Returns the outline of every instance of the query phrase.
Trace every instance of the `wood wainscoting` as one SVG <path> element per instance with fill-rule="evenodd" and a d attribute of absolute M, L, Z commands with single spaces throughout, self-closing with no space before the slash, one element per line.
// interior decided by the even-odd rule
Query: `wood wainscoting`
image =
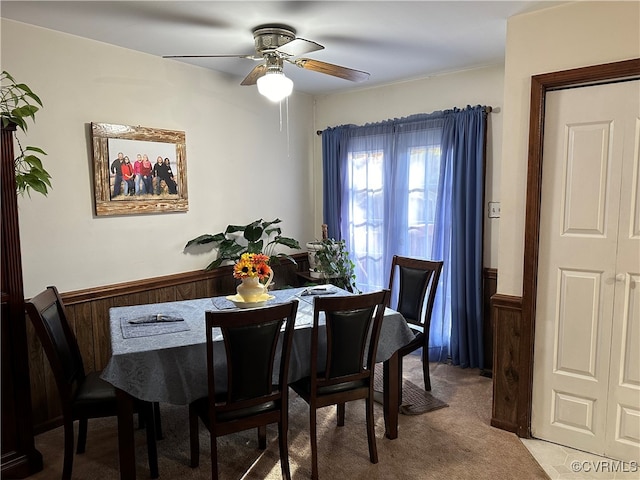
<path fill-rule="evenodd" d="M 522 298 L 508 295 L 496 294 L 491 297 L 491 312 L 493 327 L 493 344 L 494 348 L 493 367 L 493 399 L 491 425 L 498 428 L 520 434 L 519 411 L 518 406 L 520 383 L 521 362 L 522 307 Z"/>
<path fill-rule="evenodd" d="M 483 268 L 483 337 L 484 365 L 480 375 L 488 377 L 493 377 L 493 352 L 494 348 L 493 329 L 493 319 L 491 313 L 491 298 L 496 293 L 497 285 L 497 269 L 491 268 Z"/>
<path fill-rule="evenodd" d="M 208 271 L 196 271 L 70 292 L 62 293 L 69 320 L 76 335 L 86 371 L 102 370 L 108 362 L 111 354 L 110 345 L 109 312 L 110 307 L 166 302 L 211 297 L 235 293 L 236 281 L 232 275 L 232 265 Z M 39 340 L 30 321 L 27 324 L 27 335 L 34 431 L 39 433 L 61 425 L 62 416 L 54 378 Z M 288 286 L 299 286 L 302 279 L 297 275 L 297 271 L 308 272 L 308 253 L 300 253 L 291 256 L 296 259 L 297 265 L 285 260 L 279 265 L 273 266 L 276 289 Z"/>

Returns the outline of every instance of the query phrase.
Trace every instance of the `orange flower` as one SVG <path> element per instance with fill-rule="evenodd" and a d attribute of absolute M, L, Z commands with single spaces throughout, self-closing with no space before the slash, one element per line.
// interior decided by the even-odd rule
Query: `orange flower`
<path fill-rule="evenodd" d="M 244 253 L 234 266 L 233 276 L 240 279 L 248 277 L 257 277 L 261 280 L 268 277 L 272 271 L 268 264 L 269 260 L 269 257 L 261 253 L 256 254 Z"/>

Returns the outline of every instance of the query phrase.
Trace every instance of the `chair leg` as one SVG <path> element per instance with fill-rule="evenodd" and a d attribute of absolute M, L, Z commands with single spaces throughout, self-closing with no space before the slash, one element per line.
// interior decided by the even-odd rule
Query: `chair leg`
<path fill-rule="evenodd" d="M 148 460 L 150 472 L 150 478 L 155 479 L 159 477 L 158 461 L 155 425 L 156 425 L 154 405 L 148 402 L 145 402 L 142 408 L 145 419 L 147 442 Z"/>
<path fill-rule="evenodd" d="M 423 376 L 425 388 L 425 391 L 431 391 L 430 375 L 429 368 L 428 352 L 425 346 L 422 349 L 422 356 Z"/>
<path fill-rule="evenodd" d="M 211 462 L 212 474 L 211 476 L 212 480 L 218 480 L 218 473 L 217 450 L 217 438 L 214 433 L 210 431 L 211 455 Z"/>
<path fill-rule="evenodd" d="M 310 440 L 311 446 L 312 468 L 312 472 L 311 476 L 312 480 L 318 480 L 318 466 L 317 443 L 316 420 L 316 412 L 315 408 L 310 408 Z"/>
<path fill-rule="evenodd" d="M 398 362 L 398 395 L 398 406 L 400 407 L 402 404 L 402 391 L 403 379 L 402 375 L 403 367 L 403 357 L 399 355 Z"/>
<path fill-rule="evenodd" d="M 344 426 L 345 416 L 345 403 L 340 403 L 336 405 L 337 407 L 337 426 Z"/>
<path fill-rule="evenodd" d="M 266 425 L 263 425 L 258 427 L 258 445 L 259 449 L 264 450 L 266 449 Z"/>
<path fill-rule="evenodd" d="M 288 454 L 288 441 L 287 436 L 288 426 L 286 414 L 285 415 L 278 424 L 278 433 L 279 441 L 280 459 L 281 465 L 282 475 L 285 480 L 290 480 L 291 478 L 290 468 Z"/>
<path fill-rule="evenodd" d="M 189 409 L 189 421 L 190 443 L 190 454 L 191 458 L 190 462 L 190 466 L 194 468 L 198 467 L 199 463 L 199 451 L 200 447 L 199 442 L 199 433 L 198 416 L 194 408 L 190 404 Z M 213 438 L 214 443 L 216 438 Z"/>
<path fill-rule="evenodd" d="M 70 480 L 72 471 L 74 450 L 73 446 L 74 440 L 74 436 L 73 421 L 65 419 L 64 426 L 64 456 L 63 467 L 62 480 Z"/>
<path fill-rule="evenodd" d="M 79 421 L 78 438 L 76 454 L 81 454 L 85 453 L 86 446 L 86 442 L 88 426 L 88 418 L 80 418 Z"/>
<path fill-rule="evenodd" d="M 366 418 L 368 441 L 370 460 L 374 464 L 378 463 L 378 459 L 376 442 L 374 418 L 373 399 L 372 395 L 374 391 L 371 391 L 371 395 L 366 399 Z"/>
<path fill-rule="evenodd" d="M 163 438 L 161 419 L 160 411 L 159 402 L 154 402 L 153 404 L 155 425 L 155 429 L 156 439 L 158 440 L 162 440 Z"/>

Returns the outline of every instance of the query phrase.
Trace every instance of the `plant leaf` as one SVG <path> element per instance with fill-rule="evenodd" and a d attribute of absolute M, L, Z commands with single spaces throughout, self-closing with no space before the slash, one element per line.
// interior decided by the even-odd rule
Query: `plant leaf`
<path fill-rule="evenodd" d="M 295 239 L 289 237 L 285 237 L 279 236 L 274 239 L 274 243 L 275 243 L 286 246 L 293 249 L 301 249 L 299 242 Z"/>
<path fill-rule="evenodd" d="M 210 243 L 216 241 L 215 237 L 213 235 L 207 234 L 203 234 L 187 242 L 185 246 L 186 249 L 192 245 L 201 245 Z"/>
<path fill-rule="evenodd" d="M 275 232 L 278 235 L 282 234 L 281 233 L 281 228 L 279 227 L 274 227 L 276 228 L 265 229 L 265 233 L 269 236 L 273 233 Z"/>
<path fill-rule="evenodd" d="M 251 243 L 255 242 L 261 238 L 264 231 L 262 227 L 254 222 L 246 227 L 244 231 L 244 237 L 247 241 Z"/>
<path fill-rule="evenodd" d="M 281 258 L 285 258 L 292 262 L 293 264 L 297 265 L 297 263 L 295 259 L 291 256 L 287 254 L 283 253 L 280 253 L 274 257 Z"/>
<path fill-rule="evenodd" d="M 25 149 L 25 151 L 30 151 L 39 153 L 45 155 L 47 155 L 47 153 L 41 149 L 37 147 L 31 146 L 27 146 Z"/>
<path fill-rule="evenodd" d="M 264 243 L 262 239 L 259 240 L 254 242 L 249 243 L 247 247 L 247 252 L 250 253 L 258 253 L 262 252 L 263 248 L 263 243 Z"/>
<path fill-rule="evenodd" d="M 41 169 L 43 168 L 40 159 L 34 155 L 24 155 L 23 160 L 33 167 L 31 168 Z"/>
<path fill-rule="evenodd" d="M 243 231 L 245 230 L 246 226 L 232 225 L 228 225 L 225 231 L 225 233 L 234 233 L 238 232 Z"/>

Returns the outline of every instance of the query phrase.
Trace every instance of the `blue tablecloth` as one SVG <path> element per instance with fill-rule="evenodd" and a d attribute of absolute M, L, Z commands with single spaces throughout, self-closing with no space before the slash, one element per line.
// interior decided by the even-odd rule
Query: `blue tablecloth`
<path fill-rule="evenodd" d="M 199 299 L 155 304 L 110 308 L 110 326 L 112 355 L 101 376 L 105 380 L 136 398 L 153 402 L 163 402 L 184 405 L 207 395 L 205 311 L 231 307 L 225 297 Z M 289 301 L 294 298 L 299 301 L 288 381 L 294 381 L 309 374 L 310 358 L 310 337 L 313 318 L 313 300 L 315 296 L 303 295 L 305 288 L 270 291 L 276 297 L 267 304 Z M 376 358 L 377 362 L 385 361 L 399 348 L 407 344 L 414 337 L 402 315 L 392 309 L 386 309 Z M 155 323 L 132 327 L 147 329 L 148 335 L 125 338 L 123 332 L 129 320 L 158 314 L 185 319 L 170 326 L 164 322 Z M 226 365 L 217 361 L 223 357 L 222 337 L 218 334 L 216 347 L 220 346 L 220 354 L 216 354 L 216 366 L 217 379 L 225 379 Z M 345 291 L 337 290 L 335 294 L 348 295 Z"/>

